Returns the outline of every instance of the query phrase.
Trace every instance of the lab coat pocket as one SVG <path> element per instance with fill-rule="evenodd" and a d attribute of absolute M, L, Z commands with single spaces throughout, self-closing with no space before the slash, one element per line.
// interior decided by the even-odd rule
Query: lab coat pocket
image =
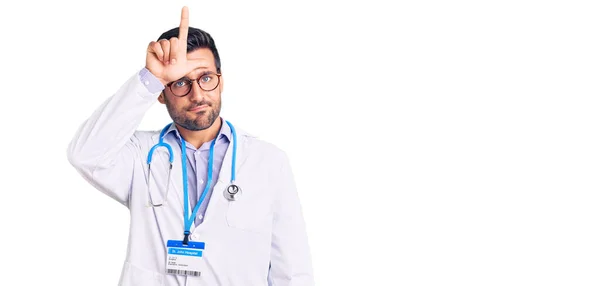
<path fill-rule="evenodd" d="M 164 277 L 161 273 L 154 272 L 138 267 L 134 265 L 129 262 L 125 262 L 122 273 L 121 280 L 118 286 L 162 286 Z"/>
<path fill-rule="evenodd" d="M 249 192 L 251 193 L 245 192 L 238 200 L 229 202 L 227 213 L 227 226 L 251 232 L 264 234 L 270 232 L 272 217 L 272 207 L 268 196 L 260 196 L 255 193 Z"/>

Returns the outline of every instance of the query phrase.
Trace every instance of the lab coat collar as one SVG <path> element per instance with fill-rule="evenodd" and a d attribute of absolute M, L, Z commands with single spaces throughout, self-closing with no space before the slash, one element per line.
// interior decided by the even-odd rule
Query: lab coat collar
<path fill-rule="evenodd" d="M 248 142 L 248 138 L 255 137 L 236 125 L 237 124 L 233 123 L 232 124 L 236 132 L 237 141 L 236 160 L 236 164 L 235 168 L 237 173 L 239 173 L 240 168 L 243 164 L 245 160 L 246 156 L 246 151 Z M 225 154 L 221 168 L 218 178 L 218 182 L 223 183 L 229 184 L 231 177 L 231 165 L 232 161 L 234 144 L 233 143 L 233 135 L 231 134 L 232 138 Z M 225 121 L 223 125 L 227 125 Z M 236 173 L 236 177 L 238 176 Z"/>

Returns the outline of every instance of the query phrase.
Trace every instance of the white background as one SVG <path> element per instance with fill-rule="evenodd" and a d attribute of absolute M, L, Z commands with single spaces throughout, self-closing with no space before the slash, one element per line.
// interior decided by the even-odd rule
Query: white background
<path fill-rule="evenodd" d="M 222 115 L 235 124 L 283 148 L 290 156 L 304 208 L 318 285 L 600 285 L 600 181 L 599 91 L 600 59 L 600 11 L 593 1 L 404 1 L 393 5 L 378 1 L 195 1 L 120 1 L 111 5 L 100 1 L 4 1 L 0 4 L 1 142 L 2 157 L 0 223 L 1 276 L 12 285 L 117 285 L 126 249 L 129 219 L 128 210 L 89 186 L 68 163 L 65 150 L 77 127 L 129 77 L 143 67 L 147 43 L 178 24 L 182 5 L 190 6 L 190 25 L 212 33 L 221 55 L 225 80 Z M 160 129 L 170 120 L 164 107 L 157 103 L 146 115 L 140 129 Z"/>

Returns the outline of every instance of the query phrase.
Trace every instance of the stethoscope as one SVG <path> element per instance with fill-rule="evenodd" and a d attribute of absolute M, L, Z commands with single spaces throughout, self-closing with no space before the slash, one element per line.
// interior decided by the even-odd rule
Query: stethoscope
<path fill-rule="evenodd" d="M 164 142 L 163 137 L 172 124 L 171 123 L 164 127 L 159 136 L 159 142 L 150 149 L 147 160 L 149 176 L 147 186 L 148 186 L 149 202 L 152 207 L 159 207 L 165 205 L 169 189 L 169 185 L 173 163 L 173 151 L 170 145 Z M 206 186 L 202 194 L 191 215 L 189 217 L 188 201 L 189 203 L 188 192 L 187 158 L 185 148 L 185 140 L 180 136 L 182 160 L 183 194 L 184 192 L 184 235 L 183 244 L 187 245 L 189 237 L 191 226 L 202 203 L 205 198 L 212 183 L 213 169 L 214 146 L 217 139 L 213 140 L 211 144 L 209 154 Z M 150 191 L 149 184 L 151 177 L 151 162 L 154 151 L 160 147 L 164 147 L 168 150 L 170 166 L 169 166 L 166 190 L 161 203 L 155 205 Z M 242 191 L 240 187 L 235 184 L 235 174 L 237 146 L 237 137 L 235 129 L 230 122 L 225 121 L 229 126 L 231 130 L 233 139 L 233 149 L 231 169 L 231 178 L 230 183 L 223 192 L 224 197 L 229 201 L 236 201 L 241 195 Z"/>
<path fill-rule="evenodd" d="M 171 123 L 164 127 L 160 134 L 159 142 L 150 149 L 147 160 L 149 177 L 148 182 L 148 186 L 149 202 L 152 207 L 159 207 L 164 205 L 168 196 L 169 186 L 174 157 L 172 147 L 163 140 L 166 132 L 172 124 Z M 168 150 L 170 166 L 169 166 L 166 190 L 161 203 L 154 203 L 149 187 L 149 183 L 151 179 L 151 162 L 154 151 L 160 147 L 164 147 Z M 233 139 L 233 149 L 231 169 L 231 178 L 230 183 L 223 192 L 224 197 L 229 201 L 236 201 L 241 195 L 242 191 L 240 187 L 235 184 L 235 173 L 237 149 L 237 135 L 235 129 L 231 123 L 227 121 L 225 121 L 229 126 L 231 130 Z M 198 208 L 203 201 L 211 185 L 212 181 L 213 163 L 215 139 L 211 144 L 209 153 L 208 166 L 207 182 L 204 190 L 193 214 L 196 214 Z M 180 137 L 181 142 L 182 164 L 182 171 L 184 195 L 184 200 L 188 202 L 187 162 L 187 158 L 185 150 L 185 144 L 184 139 Z M 187 208 L 187 204 L 183 205 Z"/>

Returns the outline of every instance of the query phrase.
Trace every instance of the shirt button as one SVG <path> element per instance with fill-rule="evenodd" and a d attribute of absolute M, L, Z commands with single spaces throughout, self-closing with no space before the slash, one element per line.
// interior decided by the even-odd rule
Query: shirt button
<path fill-rule="evenodd" d="M 203 215 L 202 214 L 198 214 L 197 218 L 198 216 L 198 219 L 202 219 L 203 217 Z"/>
<path fill-rule="evenodd" d="M 149 85 L 149 81 L 146 80 L 144 83 L 145 85 Z"/>

